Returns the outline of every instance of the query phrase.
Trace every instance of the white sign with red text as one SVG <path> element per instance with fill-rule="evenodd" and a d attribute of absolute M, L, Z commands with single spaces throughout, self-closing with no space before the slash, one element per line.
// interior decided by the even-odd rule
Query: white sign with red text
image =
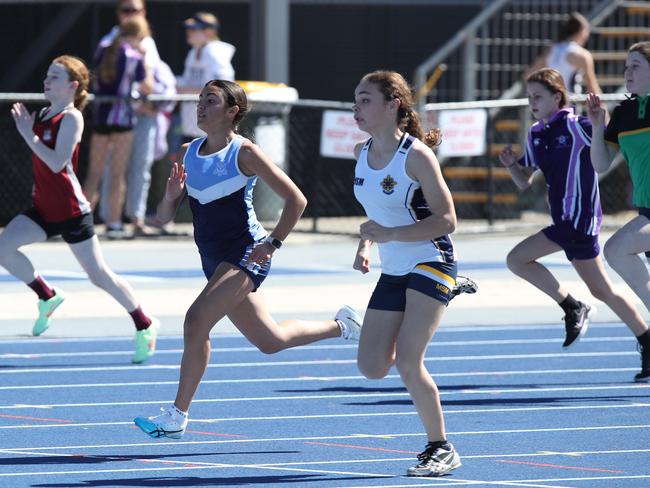
<path fill-rule="evenodd" d="M 356 144 L 369 138 L 369 134 L 359 129 L 353 117 L 352 112 L 341 111 L 337 110 L 323 110 L 322 123 L 320 149 L 321 156 L 325 157 L 349 159 L 354 159 L 354 155 L 353 151 Z"/>
<path fill-rule="evenodd" d="M 446 110 L 438 112 L 437 122 L 438 126 L 442 131 L 442 143 L 435 152 L 441 157 L 453 157 L 476 156 L 485 154 L 486 150 L 486 139 L 487 111 L 484 109 L 468 109 L 464 110 Z"/>

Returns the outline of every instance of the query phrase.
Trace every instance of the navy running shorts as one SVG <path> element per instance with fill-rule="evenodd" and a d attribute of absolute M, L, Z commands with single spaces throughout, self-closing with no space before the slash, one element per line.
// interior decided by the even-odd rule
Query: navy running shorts
<path fill-rule="evenodd" d="M 27 217 L 33 221 L 44 230 L 48 238 L 61 235 L 64 241 L 69 244 L 79 243 L 91 238 L 95 235 L 93 222 L 93 216 L 89 213 L 60 222 L 48 222 L 43 219 L 36 208 L 32 207 L 22 213 Z"/>
<path fill-rule="evenodd" d="M 200 250 L 200 254 L 202 265 L 202 269 L 207 279 L 211 278 L 220 262 L 225 262 L 233 265 L 239 268 L 249 276 L 253 283 L 254 287 L 253 292 L 257 290 L 269 273 L 271 266 L 271 259 L 262 265 L 257 264 L 246 266 L 245 263 L 255 246 L 263 243 L 265 239 L 260 240 L 246 245 L 240 245 L 234 246 L 228 251 L 222 254 L 211 252 L 204 245 Z"/>
<path fill-rule="evenodd" d="M 580 260 L 595 259 L 600 253 L 600 248 L 597 235 L 590 235 L 579 232 L 572 227 L 571 222 L 563 222 L 546 227 L 542 231 L 547 238 L 558 245 L 563 249 L 568 260 L 571 261 L 575 259 Z"/>
<path fill-rule="evenodd" d="M 426 262 L 418 264 L 411 273 L 401 276 L 382 274 L 379 279 L 368 304 L 368 308 L 379 310 L 394 311 L 404 311 L 406 307 L 406 289 L 412 289 L 418 291 L 448 306 L 451 297 L 451 293 L 456 281 L 457 263 Z"/>

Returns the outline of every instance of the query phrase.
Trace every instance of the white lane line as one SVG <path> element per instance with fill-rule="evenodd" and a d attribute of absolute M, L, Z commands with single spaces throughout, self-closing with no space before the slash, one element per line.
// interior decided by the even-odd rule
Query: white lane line
<path fill-rule="evenodd" d="M 462 459 L 527 458 L 565 456 L 606 455 L 618 455 L 645 454 L 650 453 L 650 449 L 622 449 L 618 450 L 584 451 L 541 451 L 529 453 L 502 453 L 473 455 L 469 454 L 463 454 Z M 413 456 L 408 457 L 361 459 L 354 459 L 346 458 L 338 460 L 334 460 L 330 459 L 318 461 L 308 460 L 310 461 L 269 463 L 259 464 L 261 466 L 294 466 L 317 465 L 344 464 L 373 463 L 396 462 L 409 461 L 413 460 Z M 43 452 L 37 451 L 33 452 L 22 450 L 0 449 L 0 453 L 41 456 L 52 456 L 51 452 Z M 394 434 L 391 436 L 423 436 L 422 432 L 415 434 Z M 65 457 L 72 457 L 79 456 L 76 454 L 58 453 L 55 455 Z M 175 444 L 168 443 L 161 445 L 166 446 Z M 377 435 L 376 437 L 385 437 L 385 435 Z M 363 437 L 371 437 L 368 434 Z M 358 436 L 353 437 L 358 439 Z"/>
<path fill-rule="evenodd" d="M 241 465 L 187 461 L 182 463 L 185 465 L 191 464 L 194 466 L 163 467 L 157 468 L 106 469 L 102 470 L 98 469 L 88 470 L 60 471 L 34 472 L 12 473 L 0 473 L 0 477 L 20 477 L 43 476 L 80 474 L 107 473 L 119 473 L 126 472 L 130 473 L 143 472 L 197 469 L 231 468 L 238 469 L 251 469 L 277 471 L 284 471 L 317 474 L 325 474 L 348 475 L 366 477 L 373 477 L 394 478 L 396 475 L 389 474 L 367 473 L 305 469 L 261 466 L 250 464 Z M 164 464 L 176 464 L 181 462 L 175 461 L 163 460 Z M 158 460 L 153 459 L 149 462 L 155 462 Z"/>
<path fill-rule="evenodd" d="M 293 466 L 303 466 L 349 464 L 360 464 L 398 462 L 400 463 L 412 461 L 412 457 L 403 457 L 399 458 L 355 459 L 297 462 L 255 464 L 256 468 L 287 468 Z M 534 453 L 514 453 L 471 455 L 463 455 L 463 459 L 512 458 L 555 456 L 564 454 L 559 452 L 536 452 Z M 621 454 L 625 455 L 632 454 L 649 453 L 650 449 L 630 450 L 580 451 L 566 453 L 573 455 L 604 455 Z M 486 482 L 475 480 L 461 480 L 455 477 L 455 481 L 450 483 L 434 481 L 430 484 L 382 485 L 383 488 L 402 486 L 406 487 L 419 486 L 453 486 L 465 483 L 478 484 Z M 166 464 L 184 464 L 183 469 L 193 469 L 186 464 L 196 465 L 196 469 L 204 469 L 204 467 L 215 467 L 230 466 L 216 463 L 185 461 L 172 461 L 164 460 Z M 515 486 L 542 486 L 547 488 L 551 485 L 534 485 L 521 483 L 547 482 L 546 479 L 535 480 L 509 481 L 505 482 Z M 25 451 L 15 452 L 11 450 L 0 450 L 2 452 L 13 455 L 18 454 L 40 456 L 52 456 L 49 452 L 31 452 Z M 84 474 L 101 471 L 93 470 L 91 471 L 76 472 L 68 471 L 50 473 L 53 474 Z M 601 477 L 595 478 L 598 480 L 639 478 L 639 476 L 631 476 L 617 477 Z M 57 456 L 74 457 L 77 455 L 72 454 L 58 453 Z M 572 478 L 572 480 L 592 480 L 588 478 Z M 490 484 L 502 483 L 502 481 L 487 482 Z M 168 470 L 171 468 L 164 467 L 159 470 Z M 28 473 L 23 476 L 33 475 L 37 473 Z M 154 462 L 159 459 L 153 458 L 149 460 Z M 157 468 L 144 468 L 148 471 Z M 142 470 L 134 469 L 135 473 Z M 641 474 L 640 478 L 648 477 Z M 112 472 L 116 470 L 108 470 L 105 472 Z"/>
<path fill-rule="evenodd" d="M 546 451 L 530 453 L 501 453 L 476 455 L 462 454 L 462 460 L 471 459 L 518 458 L 560 456 L 564 455 L 569 456 L 600 455 L 614 455 L 645 454 L 650 453 L 650 449 L 627 449 L 623 450 L 585 451 L 572 451 L 568 452 Z M 280 466 L 307 465 L 318 464 L 318 465 L 355 463 L 370 463 L 399 462 L 412 460 L 414 457 L 401 457 L 397 458 L 354 459 L 315 461 L 289 462 L 281 463 L 266 463 L 265 466 Z M 32 453 L 38 455 L 52 455 L 45 453 Z M 21 450 L 21 454 L 25 453 Z"/>
<path fill-rule="evenodd" d="M 476 361 L 487 361 L 521 359 L 525 360 L 559 358 L 604 357 L 639 356 L 637 351 L 609 351 L 608 352 L 556 353 L 530 354 L 477 355 L 461 356 L 437 356 L 424 358 L 426 362 Z M 66 372 L 80 372 L 87 373 L 93 371 L 148 371 L 160 369 L 173 370 L 180 369 L 180 365 L 134 365 L 132 366 L 120 366 L 108 367 L 104 366 L 94 367 L 62 367 L 50 368 L 0 369 L 0 374 L 43 373 Z M 208 368 L 240 368 L 261 367 L 266 368 L 271 367 L 321 365 L 343 365 L 356 364 L 356 359 L 334 360 L 330 359 L 318 360 L 276 361 L 254 362 L 219 363 L 208 364 Z"/>
<path fill-rule="evenodd" d="M 189 422 L 208 423 L 236 422 L 245 421 L 267 421 L 320 419 L 327 418 L 354 418 L 408 416 L 414 415 L 418 413 L 411 411 L 405 412 L 363 413 L 304 415 L 270 416 L 258 417 L 235 417 L 200 419 L 193 419 Z M 460 414 L 477 414 L 512 412 L 551 411 L 566 410 L 590 410 L 611 409 L 644 408 L 650 407 L 650 403 L 636 403 L 623 405 L 592 405 L 570 406 L 528 407 L 512 407 L 485 409 L 445 410 L 445 415 Z M 61 427 L 119 425 L 130 425 L 132 422 L 117 422 L 113 423 L 43 424 L 36 425 L 28 424 L 22 425 L 0 426 L 0 429 L 27 428 Z"/>
<path fill-rule="evenodd" d="M 405 484 L 357 485 L 349 485 L 349 488 L 411 488 L 425 486 L 479 486 L 483 485 L 490 486 L 512 486 L 524 488 L 575 488 L 570 486 L 560 485 L 522 483 L 517 481 L 496 481 L 474 480 L 456 478 L 456 472 L 454 472 L 454 478 L 417 478 L 417 482 L 412 478 L 406 478 L 414 481 L 410 484 Z M 344 484 L 338 488 L 348 488 Z"/>
<path fill-rule="evenodd" d="M 167 471 L 195 469 L 211 469 L 218 468 L 245 469 L 294 472 L 300 473 L 334 475 L 340 475 L 379 478 L 394 478 L 413 479 L 402 476 L 397 476 L 393 474 L 377 473 L 365 473 L 344 471 L 301 469 L 249 464 L 244 465 L 224 464 L 200 462 L 190 462 L 196 466 L 187 466 L 152 468 L 119 469 L 101 470 L 96 469 L 92 470 L 59 471 L 16 473 L 0 473 L 0 477 L 22 477 L 103 473 L 113 473 L 130 472 L 135 473 L 157 471 Z M 450 482 L 428 482 L 418 479 L 414 479 L 410 484 L 390 485 L 371 485 L 366 488 L 375 488 L 379 486 L 383 488 L 396 488 L 400 487 L 409 488 L 421 486 L 446 486 L 487 485 L 514 486 L 530 488 L 572 488 L 556 485 L 523 483 L 518 481 L 501 481 L 500 482 L 460 479 L 455 479 Z M 180 461 L 171 461 L 165 460 L 165 464 L 180 464 Z M 155 458 L 149 462 L 156 462 Z"/>
<path fill-rule="evenodd" d="M 197 441 L 161 441 L 157 442 L 112 444 L 86 445 L 45 446 L 41 447 L 36 446 L 9 448 L 4 448 L 2 452 L 11 453 L 50 451 L 72 449 L 76 450 L 85 449 L 123 448 L 148 446 L 149 447 L 164 447 L 204 445 L 245 444 L 281 442 L 292 442 L 338 440 L 353 440 L 358 442 L 360 438 L 359 434 L 345 434 L 347 435 L 262 438 L 243 438 Z M 548 433 L 559 432 L 586 431 L 621 430 L 650 429 L 650 424 L 646 425 L 632 425 L 569 427 L 537 429 L 502 430 L 469 431 L 447 432 L 451 435 L 478 436 L 487 435 L 510 434 Z M 426 437 L 422 432 L 417 433 L 401 433 L 363 434 L 363 439 L 383 439 L 387 437 L 401 438 L 414 437 Z"/>
<path fill-rule="evenodd" d="M 333 418 L 354 418 L 407 416 L 418 415 L 413 411 L 405 412 L 363 413 L 304 415 L 270 416 L 258 417 L 234 417 L 199 419 L 193 419 L 189 422 L 209 423 L 265 421 L 296 420 L 303 420 Z M 544 411 L 577 410 L 625 409 L 630 408 L 650 408 L 650 403 L 635 403 L 623 405 L 592 405 L 570 406 L 528 407 L 512 407 L 485 409 L 445 410 L 445 415 L 460 414 L 478 414 Z M 106 423 L 48 424 L 31 425 L 33 424 L 5 426 L 0 426 L 0 429 L 7 429 L 22 428 L 29 429 L 59 427 L 74 427 L 116 425 L 131 425 L 131 422 L 108 422 Z"/>
<path fill-rule="evenodd" d="M 609 373 L 638 372 L 638 368 L 577 368 L 575 369 L 553 369 L 539 370 L 531 369 L 511 371 L 507 370 L 437 373 L 433 375 L 436 379 L 444 377 L 460 377 L 467 378 L 472 377 L 493 376 L 544 375 L 583 374 L 592 373 L 596 374 Z M 212 384 L 296 382 L 318 382 L 353 381 L 368 381 L 363 375 L 350 375 L 348 376 L 289 377 L 271 378 L 250 378 L 209 380 L 205 379 L 201 381 L 201 385 Z M 5 390 L 61 389 L 77 388 L 128 387 L 177 385 L 179 381 L 152 381 L 130 382 L 98 383 L 26 385 L 0 386 L 0 391 Z M 400 379 L 399 375 L 387 375 L 382 379 Z"/>
<path fill-rule="evenodd" d="M 57 353 L 41 352 L 9 353 L 0 354 L 0 359 L 30 359 L 41 358 L 103 356 L 129 356 L 133 355 L 133 350 L 117 350 L 114 351 L 55 352 Z M 549 344 L 558 345 L 560 338 L 544 339 L 480 340 L 468 341 L 431 341 L 428 347 L 449 347 L 456 346 L 461 347 L 495 345 L 516 345 Z M 297 353 L 308 350 L 358 350 L 357 344 L 334 344 L 332 345 L 308 345 L 287 349 L 286 353 Z M 631 336 L 605 336 L 603 337 L 587 338 L 581 339 L 581 343 L 622 342 L 635 342 Z M 212 349 L 213 353 L 217 354 L 247 352 L 256 353 L 260 351 L 257 347 L 220 347 Z M 156 349 L 156 355 L 165 355 L 182 354 L 183 348 L 176 348 L 172 349 Z"/>
<path fill-rule="evenodd" d="M 604 481 L 634 479 L 650 479 L 650 475 L 629 475 L 627 476 L 602 476 L 586 477 L 564 478 L 533 479 L 529 480 L 518 480 L 517 483 L 553 482 L 559 482 L 582 481 Z M 640 487 L 642 485 L 636 485 Z"/>
<path fill-rule="evenodd" d="M 570 387 L 565 386 L 544 388 L 517 388 L 505 389 L 501 388 L 467 389 L 448 391 L 440 391 L 440 396 L 485 395 L 491 398 L 498 394 L 502 395 L 524 393 L 536 393 L 563 392 L 563 393 L 593 391 L 630 390 L 641 390 L 650 388 L 650 384 L 638 383 L 640 384 L 620 384 L 604 386 Z M 196 399 L 193 403 L 216 403 L 278 401 L 295 401 L 344 399 L 365 398 L 385 398 L 410 397 L 407 391 L 393 393 L 379 392 L 373 393 L 369 392 L 337 394 L 298 395 L 284 395 L 274 396 L 218 398 Z M 134 405 L 145 405 L 165 403 L 165 400 L 152 400 L 148 401 L 102 402 L 24 404 L 0 405 L 0 410 L 32 408 L 60 408 L 117 406 Z M 546 398 L 540 396 L 539 401 L 543 402 Z"/>
<path fill-rule="evenodd" d="M 443 326 L 436 330 L 436 337 L 446 333 L 469 332 L 479 332 L 486 331 L 490 332 L 503 331 L 515 332 L 537 330 L 554 331 L 558 331 L 558 324 L 540 324 L 536 325 L 479 326 Z M 50 343 L 59 344 L 63 343 L 104 342 L 133 342 L 133 336 L 98 336 L 96 337 L 82 337 L 70 338 L 66 337 L 58 338 L 46 338 L 40 337 L 37 339 L 30 337 L 11 339 L 0 339 L 0 344 L 21 344 L 34 343 L 45 344 Z M 590 323 L 588 327 L 592 330 L 597 329 L 616 329 L 620 330 L 624 329 L 624 325 L 620 323 Z M 212 338 L 218 340 L 227 339 L 234 339 L 243 340 L 242 334 L 232 333 L 234 334 L 216 334 Z M 179 340 L 183 339 L 182 335 L 164 335 L 158 337 L 157 341 Z"/>

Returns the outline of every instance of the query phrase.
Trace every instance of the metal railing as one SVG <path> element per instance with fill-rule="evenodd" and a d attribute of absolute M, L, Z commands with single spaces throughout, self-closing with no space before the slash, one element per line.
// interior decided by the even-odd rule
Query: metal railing
<path fill-rule="evenodd" d="M 255 102 L 243 128 L 244 135 L 254 137 L 258 125 L 281 122 L 285 130 L 285 156 L 280 164 L 306 195 L 309 202 L 304 217 L 311 222 L 307 230 L 321 232 L 338 232 L 354 234 L 358 231 L 357 217 L 363 216 L 363 210 L 353 197 L 354 160 L 325 158 L 320 153 L 321 129 L 324 110 L 350 111 L 352 103 L 320 100 L 299 100 L 292 103 Z M 530 212 L 546 214 L 545 186 L 540 180 L 529 192 L 519 192 L 501 167 L 496 155 L 489 152 L 483 155 L 471 158 L 449 158 L 443 167 L 443 173 L 452 192 L 459 219 L 493 222 L 500 220 L 517 221 Z M 29 207 L 31 200 L 31 173 L 30 152 L 20 137 L 9 114 L 10 104 L 16 100 L 28 100 L 32 109 L 37 107 L 43 95 L 33 94 L 0 94 L 0 130 L 3 136 L 0 140 L 0 163 L 5 173 L 0 182 L 0 226 L 4 226 L 13 216 Z M 608 214 L 631 209 L 629 176 L 626 165 L 620 164 L 601 180 L 601 193 L 604 211 Z M 434 111 L 482 108 L 488 112 L 487 148 L 499 142 L 498 134 L 493 128 L 496 119 L 490 114 L 494 109 L 511 110 L 524 110 L 528 102 L 524 99 L 426 104 L 425 111 Z M 163 192 L 170 165 L 169 158 L 165 157 L 155 163 L 149 199 L 149 211 L 153 211 Z M 262 191 L 261 186 L 255 189 L 255 205 L 264 220 L 274 220 L 282 205 L 271 192 Z M 89 156 L 89 140 L 92 130 L 91 114 L 94 102 L 90 102 L 86 115 L 86 126 L 81 146 L 78 173 L 83 183 Z M 171 152 L 180 144 L 177 125 L 173 125 L 168 137 Z M 620 94 L 603 95 L 606 101 L 620 101 L 624 96 Z M 185 207 L 177 216 L 182 221 L 189 221 L 189 211 Z M 188 100 L 184 96 L 171 97 L 156 97 L 157 100 Z"/>

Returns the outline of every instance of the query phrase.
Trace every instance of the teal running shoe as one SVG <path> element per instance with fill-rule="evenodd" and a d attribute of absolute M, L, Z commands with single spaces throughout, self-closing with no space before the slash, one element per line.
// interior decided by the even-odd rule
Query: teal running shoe
<path fill-rule="evenodd" d="M 132 358 L 132 363 L 140 364 L 147 360 L 155 353 L 156 343 L 159 327 L 160 329 L 160 323 L 158 319 L 151 317 L 152 322 L 147 329 L 136 331 L 134 340 L 135 342 L 135 352 Z"/>
<path fill-rule="evenodd" d="M 187 417 L 183 418 L 178 414 L 174 414 L 174 407 L 171 406 L 166 409 L 161 408 L 162 414 L 155 416 L 146 418 L 137 416 L 134 420 L 135 425 L 152 438 L 161 438 L 165 437 L 173 439 L 180 439 L 185 432 L 188 421 Z"/>
<path fill-rule="evenodd" d="M 32 331 L 32 336 L 39 336 L 45 332 L 49 328 L 52 314 L 63 302 L 65 298 L 64 294 L 60 289 L 53 287 L 55 294 L 54 296 L 47 300 L 39 300 L 38 305 L 39 316 L 34 325 Z"/>

